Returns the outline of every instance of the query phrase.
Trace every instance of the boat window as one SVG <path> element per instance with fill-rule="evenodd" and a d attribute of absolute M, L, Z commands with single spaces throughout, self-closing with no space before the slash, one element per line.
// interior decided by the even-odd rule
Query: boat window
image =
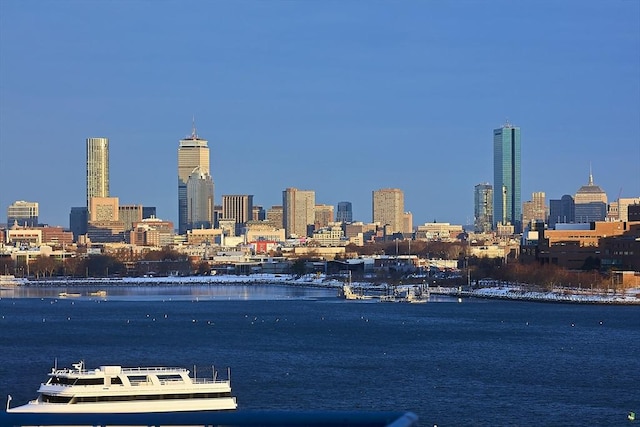
<path fill-rule="evenodd" d="M 133 385 L 147 382 L 147 376 L 145 375 L 130 375 L 132 376 L 128 376 L 129 382 Z"/>
<path fill-rule="evenodd" d="M 56 385 L 71 385 L 75 384 L 77 378 L 73 378 L 65 377 L 53 376 L 55 377 L 51 377 L 49 384 Z"/>
<path fill-rule="evenodd" d="M 169 374 L 165 375 L 159 375 L 157 376 L 160 381 L 183 381 L 183 379 L 180 375 L 176 374 Z"/>
<path fill-rule="evenodd" d="M 48 403 L 68 403 L 71 401 L 72 397 L 66 396 L 56 396 L 52 395 L 42 394 L 41 397 L 43 402 Z"/>
<path fill-rule="evenodd" d="M 194 399 L 211 399 L 227 397 L 231 397 L 231 392 L 222 392 L 220 393 L 195 393 L 173 394 L 145 395 L 113 396 L 76 396 L 76 403 L 104 402 L 129 401 L 159 400 Z"/>
<path fill-rule="evenodd" d="M 104 379 L 102 378 L 78 378 L 76 382 L 75 381 L 75 385 L 103 385 L 104 383 Z"/>
<path fill-rule="evenodd" d="M 111 380 L 111 384 L 114 385 L 119 384 L 119 385 L 123 384 L 122 381 L 123 380 L 119 377 L 112 377 Z"/>

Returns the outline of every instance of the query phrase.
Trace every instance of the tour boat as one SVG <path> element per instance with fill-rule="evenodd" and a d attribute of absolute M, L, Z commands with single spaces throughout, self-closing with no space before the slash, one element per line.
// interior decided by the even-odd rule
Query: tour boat
<path fill-rule="evenodd" d="M 147 367 L 127 368 L 119 366 L 101 366 L 93 370 L 86 370 L 82 361 L 70 368 L 59 369 L 53 368 L 46 383 L 41 384 L 38 397 L 25 405 L 9 408 L 11 396 L 7 403 L 7 412 L 28 413 L 147 413 L 224 410 L 233 410 L 237 408 L 236 398 L 231 395 L 229 371 L 226 380 L 218 379 L 214 368 L 212 378 L 190 378 L 188 369 L 169 367 Z"/>

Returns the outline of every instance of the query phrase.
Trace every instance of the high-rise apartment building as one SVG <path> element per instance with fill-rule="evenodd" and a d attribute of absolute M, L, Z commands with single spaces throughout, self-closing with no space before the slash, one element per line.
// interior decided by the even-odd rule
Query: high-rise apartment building
<path fill-rule="evenodd" d="M 476 232 L 483 233 L 491 232 L 493 225 L 493 187 L 488 183 L 482 183 L 475 186 L 474 191 L 474 227 Z"/>
<path fill-rule="evenodd" d="M 532 200 L 523 203 L 522 223 L 523 227 L 529 226 L 533 223 L 540 221 L 547 223 L 547 216 L 546 197 L 544 192 L 534 192 L 532 195 Z"/>
<path fill-rule="evenodd" d="M 276 229 L 280 229 L 284 228 L 284 224 L 283 205 L 274 205 L 266 211 L 266 216 L 265 220 L 273 227 Z"/>
<path fill-rule="evenodd" d="M 283 225 L 285 229 L 285 233 L 287 238 L 295 236 L 298 237 L 310 236 L 311 234 L 315 219 L 315 192 L 310 190 L 299 190 L 295 188 L 288 188 L 283 191 Z"/>
<path fill-rule="evenodd" d="M 87 209 L 90 211 L 91 197 L 109 197 L 109 142 L 108 138 L 97 137 L 99 138 L 86 138 L 86 194 Z"/>
<path fill-rule="evenodd" d="M 402 190 L 394 188 L 375 190 L 372 193 L 372 215 L 374 223 L 378 223 L 383 227 L 387 226 L 388 233 L 392 234 L 404 232 L 404 195 Z"/>
<path fill-rule="evenodd" d="M 191 223 L 208 222 L 214 224 L 213 209 L 213 204 L 210 208 L 205 204 L 207 200 L 214 200 L 213 180 L 211 177 L 208 141 L 198 137 L 194 123 L 192 130 L 192 134 L 179 142 L 178 153 L 178 226 L 179 234 L 185 234 Z M 188 201 L 188 182 L 190 178 L 196 180 L 191 186 L 192 201 Z M 203 206 L 205 210 L 211 210 L 210 215 L 205 215 L 197 208 Z M 195 190 L 206 192 L 206 194 L 199 194 Z M 193 213 L 190 219 L 189 212 Z M 195 221 L 193 215 L 196 215 Z"/>
<path fill-rule="evenodd" d="M 353 222 L 352 203 L 347 201 L 339 202 L 337 206 L 336 219 L 337 222 L 345 223 L 349 223 Z"/>
<path fill-rule="evenodd" d="M 505 225 L 509 223 L 513 225 L 516 233 L 521 232 L 521 143 L 520 128 L 507 124 L 498 129 L 494 129 L 493 133 L 494 139 L 493 143 L 494 165 L 494 201 L 493 205 L 494 215 L 494 225 L 500 224 Z"/>
<path fill-rule="evenodd" d="M 34 227 L 38 226 L 39 206 L 38 202 L 16 201 L 7 207 L 7 227 L 11 228 L 16 222 L 19 226 Z"/>
<path fill-rule="evenodd" d="M 328 227 L 330 222 L 334 222 L 334 207 L 331 205 L 321 204 L 317 204 L 315 207 L 314 217 L 315 216 L 314 224 L 315 230 L 319 230 L 321 228 Z"/>
<path fill-rule="evenodd" d="M 236 228 L 235 234 L 240 236 L 241 232 L 240 228 L 253 219 L 253 195 L 222 195 L 222 218 L 227 220 L 231 219 L 235 220 Z"/>

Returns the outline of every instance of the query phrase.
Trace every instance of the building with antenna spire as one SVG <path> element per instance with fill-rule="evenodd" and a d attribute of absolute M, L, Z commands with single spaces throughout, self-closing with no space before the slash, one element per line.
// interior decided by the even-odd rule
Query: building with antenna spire
<path fill-rule="evenodd" d="M 575 221 L 581 223 L 587 223 L 597 221 L 604 221 L 607 214 L 607 194 L 599 186 L 594 184 L 593 176 L 590 165 L 589 178 L 588 184 L 581 187 L 574 196 L 575 208 Z"/>
<path fill-rule="evenodd" d="M 191 135 L 180 140 L 178 150 L 178 224 L 179 234 L 185 234 L 188 229 L 203 227 L 209 228 L 214 226 L 214 185 L 210 170 L 210 154 L 207 140 L 198 137 L 195 122 L 193 118 Z"/>

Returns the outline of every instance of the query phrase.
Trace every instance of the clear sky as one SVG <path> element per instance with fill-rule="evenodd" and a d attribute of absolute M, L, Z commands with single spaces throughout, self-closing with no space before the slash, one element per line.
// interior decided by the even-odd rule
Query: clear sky
<path fill-rule="evenodd" d="M 492 130 L 508 121 L 522 129 L 522 201 L 530 200 L 533 191 L 545 191 L 549 200 L 574 193 L 587 182 L 591 164 L 595 183 L 607 192 L 609 199 L 640 196 L 640 3 L 636 0 L 567 1 L 375 1 L 371 0 L 227 1 L 70 1 L 0 0 L 0 222 L 6 221 L 6 207 L 17 200 L 39 201 L 41 222 L 67 226 L 70 207 L 85 205 L 85 138 L 103 136 L 110 138 L 110 191 L 123 204 L 156 205 L 158 217 L 177 222 L 177 141 L 190 133 L 194 115 L 199 136 L 209 140 L 216 205 L 224 194 L 254 194 L 254 203 L 267 207 L 282 203 L 282 191 L 289 186 L 316 192 L 316 203 L 352 202 L 355 220 L 371 221 L 371 190 L 393 187 L 405 192 L 405 210 L 413 212 L 414 225 L 436 220 L 461 224 L 472 222 L 474 185 L 493 181 Z"/>

